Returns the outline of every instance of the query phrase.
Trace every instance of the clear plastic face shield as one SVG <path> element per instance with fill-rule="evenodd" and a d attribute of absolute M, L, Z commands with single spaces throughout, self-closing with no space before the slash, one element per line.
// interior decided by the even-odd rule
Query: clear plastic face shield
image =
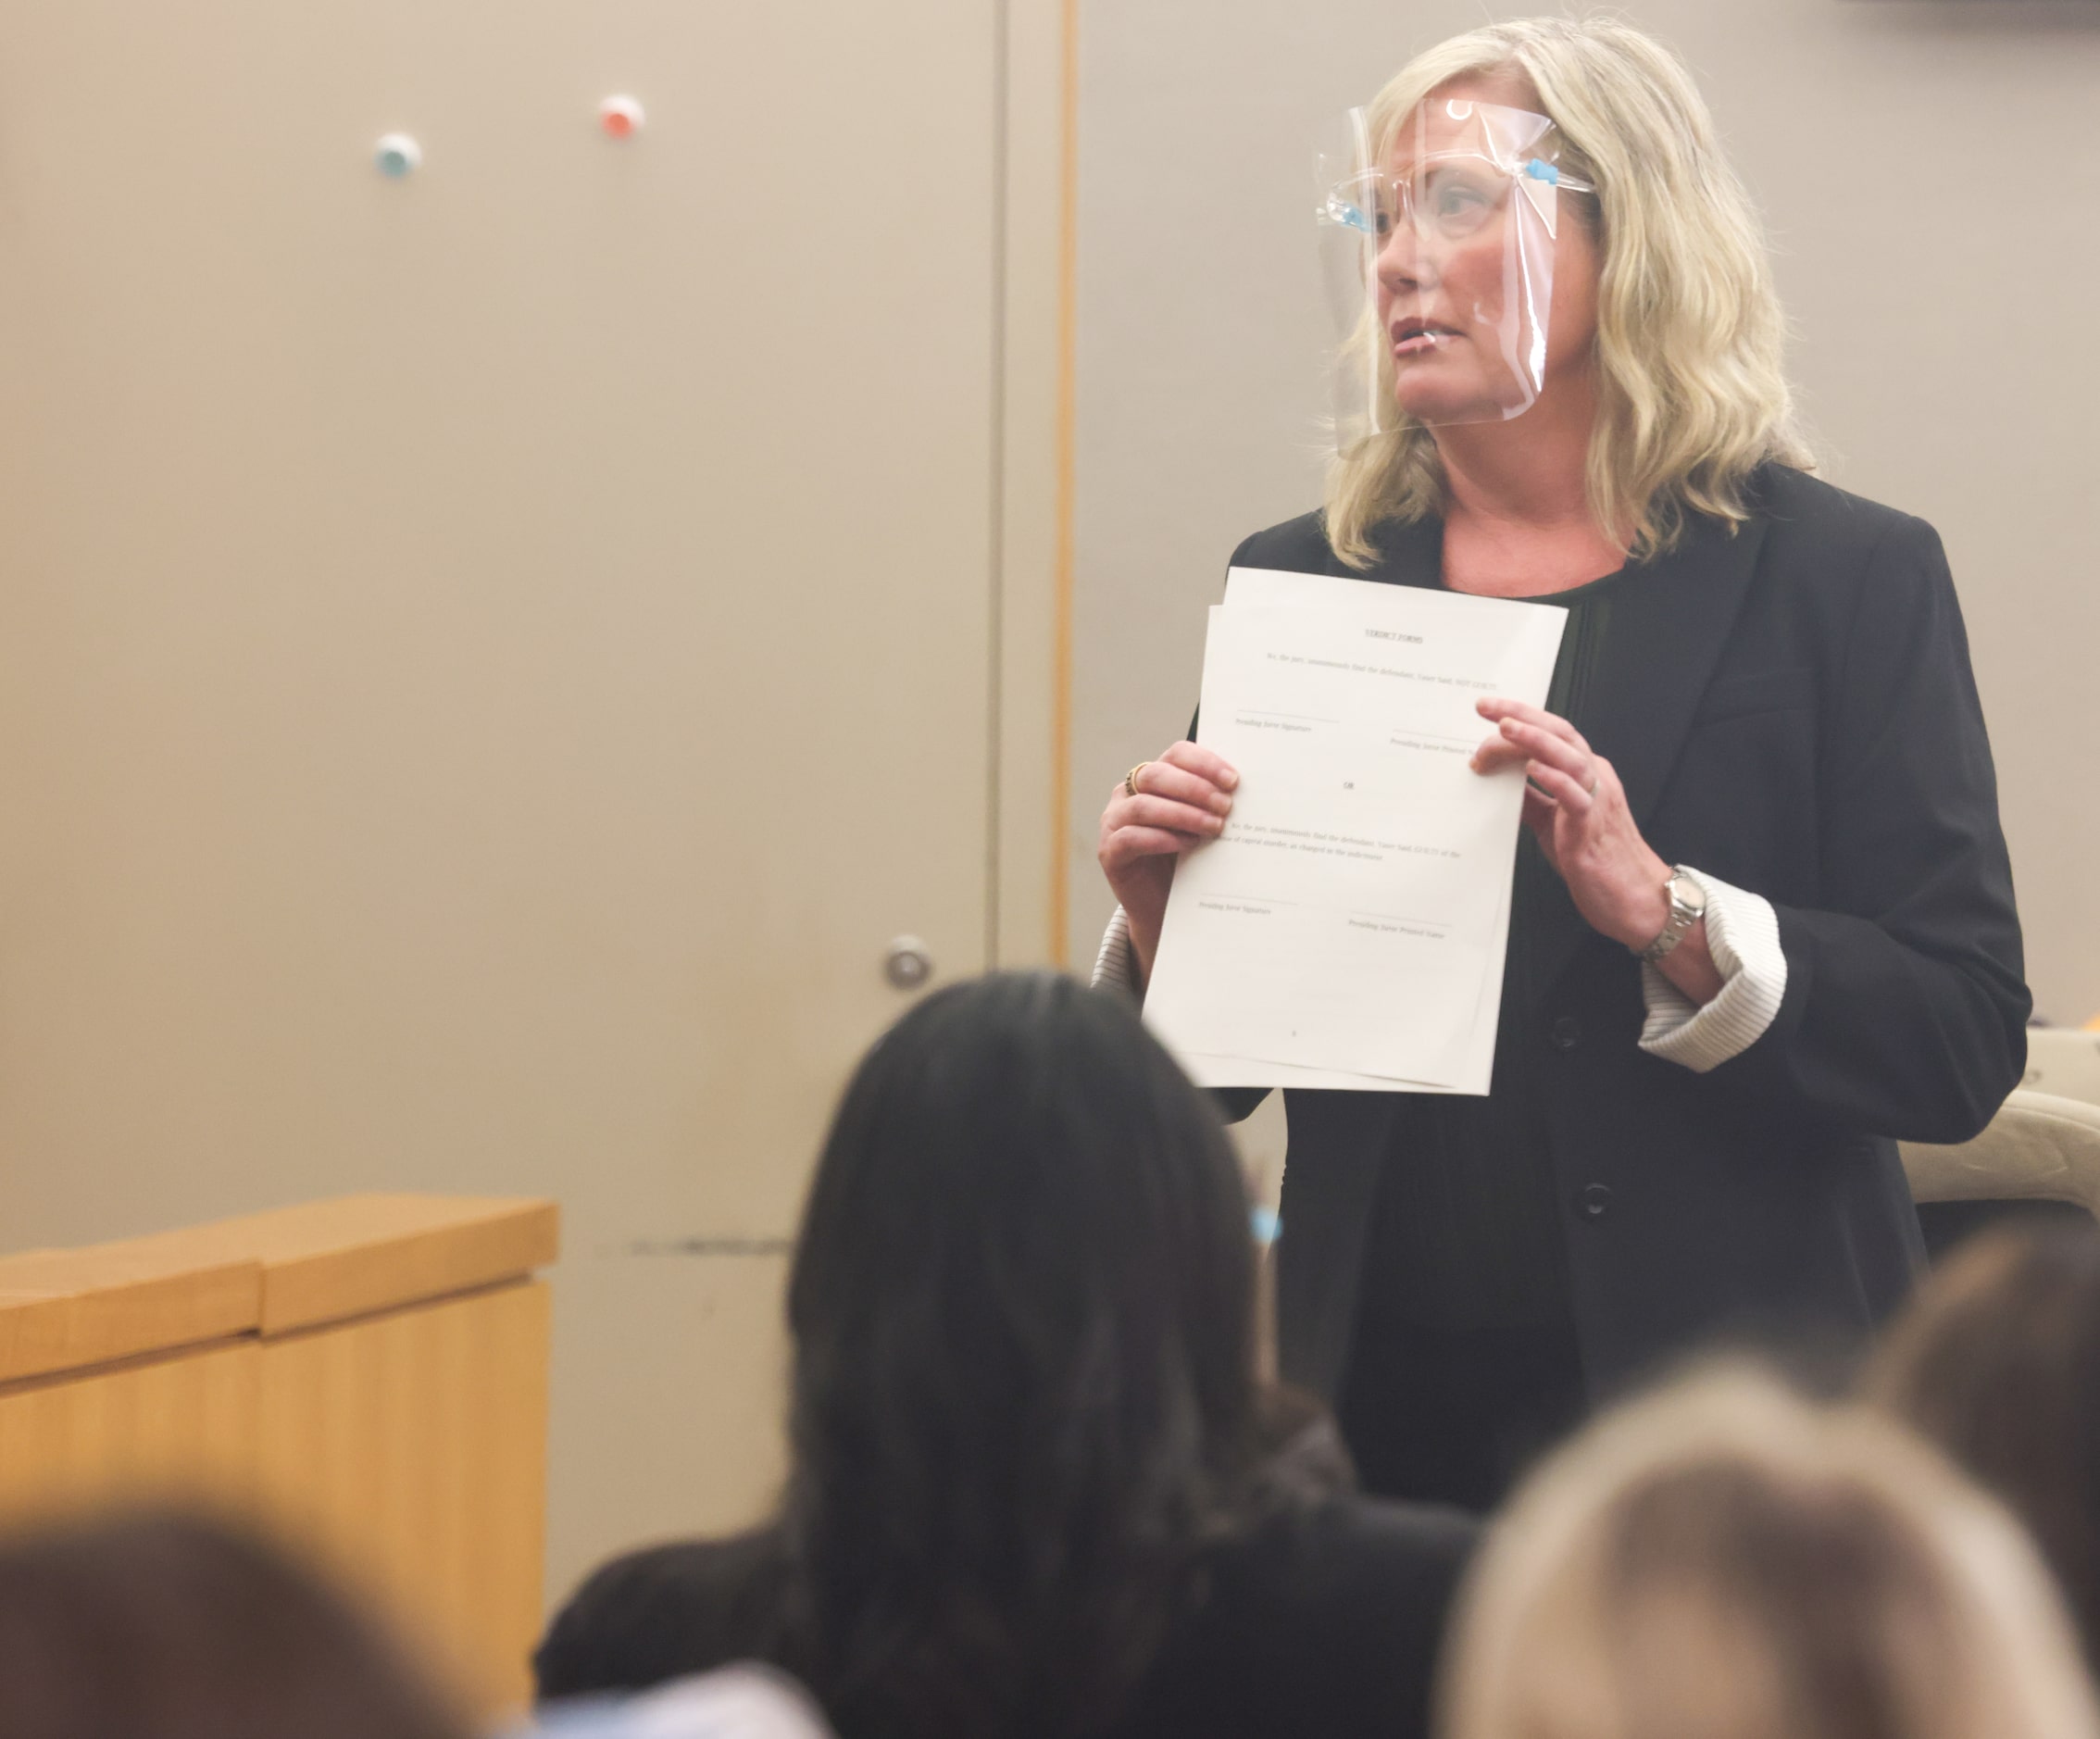
<path fill-rule="evenodd" d="M 1345 453 L 1373 435 L 1410 423 L 1435 426 L 1507 419 L 1534 404 L 1545 380 L 1559 193 L 1594 191 L 1558 170 L 1559 134 L 1546 116 L 1459 98 L 1433 96 L 1417 106 L 1386 141 L 1373 137 L 1367 110 L 1351 110 L 1318 160 L 1318 215 L 1324 274 L 1337 327 L 1333 408 L 1337 446 Z"/>

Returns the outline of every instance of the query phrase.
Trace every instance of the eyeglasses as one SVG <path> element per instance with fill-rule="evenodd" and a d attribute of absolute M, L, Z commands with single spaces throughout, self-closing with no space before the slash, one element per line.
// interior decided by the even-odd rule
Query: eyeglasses
<path fill-rule="evenodd" d="M 1476 235 L 1500 216 L 1515 182 L 1522 179 L 1569 192 L 1594 193 L 1594 185 L 1562 173 L 1556 166 L 1534 156 L 1514 172 L 1480 156 L 1431 163 L 1403 178 L 1364 173 L 1331 187 L 1319 215 L 1329 221 L 1357 231 L 1382 245 L 1399 225 L 1409 224 L 1419 238 L 1456 242 Z"/>

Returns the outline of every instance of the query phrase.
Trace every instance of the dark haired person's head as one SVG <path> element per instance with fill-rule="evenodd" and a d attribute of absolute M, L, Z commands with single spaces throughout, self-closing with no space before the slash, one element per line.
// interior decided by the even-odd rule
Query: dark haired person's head
<path fill-rule="evenodd" d="M 1215 1110 L 1124 1006 L 1058 975 L 997 974 L 930 995 L 875 1045 L 844 1094 L 812 1185 L 790 1287 L 794 1468 L 784 1519 L 809 1658 L 799 1663 L 842 1731 L 859 1735 L 1080 1732 L 1107 1716 L 1151 1660 L 1191 1554 L 1255 1508 L 1264 1457 L 1254 1362 L 1253 1259 L 1244 1186 Z"/>
<path fill-rule="evenodd" d="M 1993 1230 L 1972 1239 L 1938 1272 L 1892 1333 L 1869 1375 L 1869 1393 L 1937 1444 L 2025 1520 L 2059 1580 L 2081 1629 L 2089 1659 L 2100 1664 L 2100 1230 L 2052 1225 Z"/>
<path fill-rule="evenodd" d="M 0 1733 L 10 1739 L 465 1739 L 468 1728 L 367 1619 L 274 1549 L 219 1523 L 189 1517 L 142 1512 L 44 1528 L 0 1541 Z"/>

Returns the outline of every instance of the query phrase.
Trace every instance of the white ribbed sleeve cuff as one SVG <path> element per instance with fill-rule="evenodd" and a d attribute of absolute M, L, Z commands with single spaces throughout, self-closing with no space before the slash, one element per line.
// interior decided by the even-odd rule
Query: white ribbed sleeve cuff
<path fill-rule="evenodd" d="M 1090 982 L 1093 987 L 1118 990 L 1135 1003 L 1143 1000 L 1143 988 L 1135 955 L 1129 934 L 1127 913 L 1119 905 L 1106 930 Z"/>
<path fill-rule="evenodd" d="M 1642 963 L 1646 1017 L 1639 1044 L 1644 1051 L 1701 1074 L 1747 1050 L 1773 1022 L 1783 1000 L 1787 971 L 1775 907 L 1762 896 L 1733 887 L 1704 872 L 1692 871 L 1706 895 L 1705 924 L 1707 947 L 1725 982 L 1715 999 L 1702 1007 L 1678 989 L 1656 964 Z"/>

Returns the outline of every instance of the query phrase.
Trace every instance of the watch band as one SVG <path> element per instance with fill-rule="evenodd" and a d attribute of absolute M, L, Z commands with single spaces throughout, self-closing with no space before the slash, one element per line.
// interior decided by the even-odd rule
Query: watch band
<path fill-rule="evenodd" d="M 1705 914 L 1707 897 L 1704 885 L 1684 866 L 1675 866 L 1663 889 L 1669 902 L 1669 912 L 1663 930 L 1644 948 L 1636 952 L 1644 963 L 1657 963 L 1669 954 Z"/>

